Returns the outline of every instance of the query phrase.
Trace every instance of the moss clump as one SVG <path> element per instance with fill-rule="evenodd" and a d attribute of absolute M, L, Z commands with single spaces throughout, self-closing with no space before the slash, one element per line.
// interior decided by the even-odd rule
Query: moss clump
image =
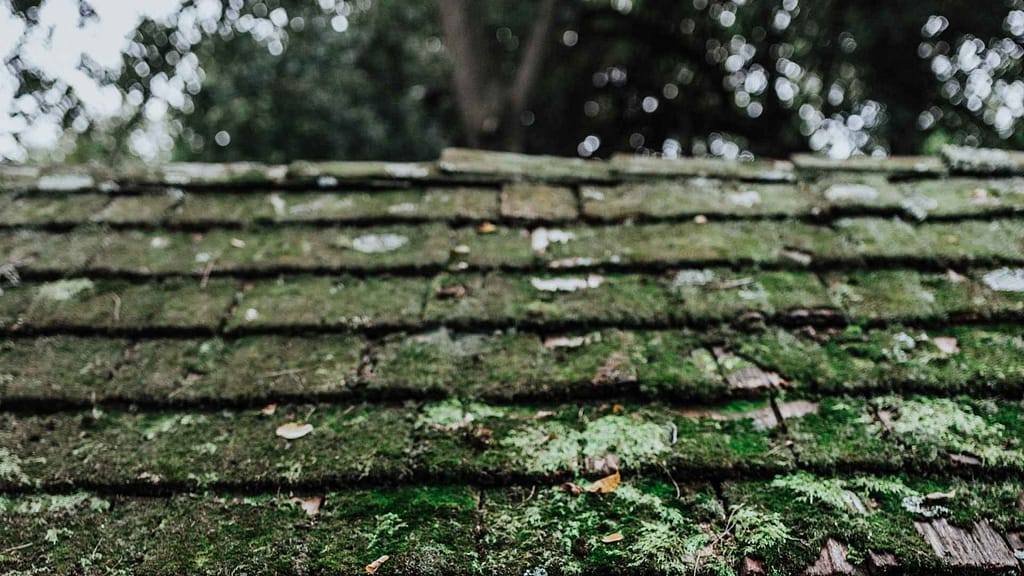
<path fill-rule="evenodd" d="M 711 525 L 721 519 L 707 510 L 706 503 L 715 499 L 706 487 L 687 486 L 682 499 L 676 499 L 672 486 L 655 482 L 631 483 L 626 482 L 613 493 L 602 497 L 591 495 L 574 496 L 557 488 L 541 489 L 532 494 L 518 490 L 493 490 L 486 493 L 484 501 L 484 523 L 487 529 L 482 540 L 488 552 L 478 569 L 485 573 L 508 574 L 537 573 L 569 574 L 628 572 L 669 574 L 720 573 L 730 566 L 712 543 L 715 532 Z M 601 538 L 614 532 L 622 532 L 623 540 L 606 544 Z"/>
<path fill-rule="evenodd" d="M 637 369 L 641 392 L 653 398 L 708 401 L 721 399 L 728 394 L 728 389 L 719 371 L 717 363 L 712 353 L 700 345 L 695 337 L 687 333 L 671 332 L 653 332 L 637 335 L 644 347 L 643 361 Z"/>
<path fill-rule="evenodd" d="M 979 459 L 981 464 L 988 467 L 1020 470 L 1024 465 L 1024 447 L 1019 434 L 1023 428 L 1020 407 L 1007 402 L 917 397 L 912 398 L 882 397 L 872 401 L 886 421 L 885 429 L 895 441 L 904 446 L 913 461 L 922 466 L 933 467 L 946 465 L 949 454 L 965 455 Z M 884 424 L 873 421 L 871 426 L 880 432 Z"/>
<path fill-rule="evenodd" d="M 368 327 L 417 325 L 420 320 L 423 299 L 428 287 L 427 281 L 414 278 L 382 278 L 360 279 L 349 277 L 334 278 L 301 276 L 295 276 L 259 283 L 244 294 L 228 324 L 228 330 L 243 330 L 247 328 L 332 326 L 337 327 Z"/>

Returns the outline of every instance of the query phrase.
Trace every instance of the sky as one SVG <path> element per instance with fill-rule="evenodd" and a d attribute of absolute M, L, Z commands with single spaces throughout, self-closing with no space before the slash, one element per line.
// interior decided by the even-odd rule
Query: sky
<path fill-rule="evenodd" d="M 95 12 L 95 17 L 84 18 L 79 15 L 79 0 L 45 0 L 40 4 L 38 26 L 28 27 L 22 18 L 14 14 L 10 0 L 0 0 L 0 60 L 5 62 L 18 52 L 23 66 L 39 73 L 42 77 L 59 81 L 72 89 L 90 118 L 101 120 L 119 113 L 124 103 L 122 93 L 112 85 L 102 83 L 81 68 L 82 61 L 90 61 L 111 74 L 119 73 L 123 64 L 122 54 L 128 48 L 134 30 L 145 17 L 163 21 L 179 11 L 182 0 L 91 0 L 90 4 Z M 15 98 L 18 86 L 17 73 L 8 66 L 0 67 L 0 159 L 25 160 L 26 150 L 14 139 L 17 134 L 28 147 L 51 148 L 57 145 L 62 135 L 59 115 L 42 113 L 36 99 L 27 95 Z M 52 90 L 43 97 L 48 101 L 59 102 L 64 90 Z"/>

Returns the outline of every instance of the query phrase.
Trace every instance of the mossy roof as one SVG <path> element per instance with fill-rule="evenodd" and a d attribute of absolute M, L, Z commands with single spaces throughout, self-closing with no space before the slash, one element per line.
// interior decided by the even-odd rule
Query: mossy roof
<path fill-rule="evenodd" d="M 1020 573 L 1024 560 L 1024 153 L 949 147 L 941 157 L 829 160 L 800 154 L 785 162 L 621 157 L 590 161 L 452 149 L 434 163 L 191 164 L 141 168 L 0 166 L 0 572 L 7 574 L 472 574 L 731 574 Z M 621 483 L 609 493 L 591 493 L 589 485 L 616 472 Z"/>

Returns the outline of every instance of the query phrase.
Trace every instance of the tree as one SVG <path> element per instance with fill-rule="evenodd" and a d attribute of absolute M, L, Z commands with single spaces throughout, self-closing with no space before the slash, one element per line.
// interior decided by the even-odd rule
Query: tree
<path fill-rule="evenodd" d="M 466 140 L 470 146 L 521 151 L 524 145 L 523 116 L 535 91 L 538 78 L 554 40 L 552 33 L 555 16 L 556 0 L 539 0 L 525 44 L 521 49 L 514 75 L 508 79 L 494 72 L 501 69 L 499 58 L 495 53 L 494 44 L 487 39 L 487 29 L 480 25 L 484 20 L 481 15 L 482 3 L 477 0 L 440 0 L 440 11 L 450 57 L 453 63 L 453 85 Z"/>
<path fill-rule="evenodd" d="M 566 155 L 601 156 L 617 151 L 667 155 L 778 156 L 809 149 L 835 155 L 933 152 L 942 142 L 1024 147 L 1024 0 L 988 0 L 985 7 L 953 0 L 763 0 L 440 0 L 436 3 L 381 0 L 186 0 L 164 14 L 141 11 L 150 3 L 80 0 L 71 22 L 87 27 L 130 19 L 109 18 L 112 10 L 139 10 L 139 23 L 121 57 L 94 56 L 84 48 L 78 64 L 55 71 L 35 59 L 53 38 L 68 39 L 68 28 L 53 28 L 54 8 L 72 0 L 0 1 L 0 121 L 0 157 L 21 158 L 42 132 L 63 135 L 57 157 L 113 159 L 129 155 L 215 160 L 246 159 L 285 161 L 300 158 L 432 159 L 443 145 L 455 144 Z M 120 102 L 114 113 L 97 109 L 96 103 Z"/>

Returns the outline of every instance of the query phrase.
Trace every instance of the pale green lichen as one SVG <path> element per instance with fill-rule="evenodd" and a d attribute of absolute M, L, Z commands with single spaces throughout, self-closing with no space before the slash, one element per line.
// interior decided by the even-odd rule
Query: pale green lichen
<path fill-rule="evenodd" d="M 31 480 L 23 471 L 21 466 L 22 462 L 21 458 L 6 448 L 0 448 L 0 481 L 17 484 L 30 484 Z"/>
<path fill-rule="evenodd" d="M 812 504 L 822 503 L 840 512 L 851 512 L 857 514 L 865 514 L 869 511 L 864 506 L 862 502 L 876 496 L 912 497 L 917 495 L 916 491 L 908 487 L 900 479 L 869 476 L 858 476 L 847 478 L 822 478 L 803 471 L 789 475 L 776 477 L 772 482 L 771 487 L 789 490 L 797 501 Z"/>
<path fill-rule="evenodd" d="M 548 473 L 564 470 L 576 470 L 582 436 L 579 432 L 559 423 L 551 422 L 543 425 L 515 429 L 499 442 L 502 447 L 513 449 L 519 455 L 518 459 L 528 472 L 539 473 Z"/>
<path fill-rule="evenodd" d="M 464 423 L 466 414 L 461 402 L 457 399 L 449 399 L 444 401 L 428 404 L 424 406 L 417 420 L 417 427 L 424 428 L 445 428 L 458 426 Z"/>
<path fill-rule="evenodd" d="M 21 515 L 60 514 L 75 511 L 84 504 L 90 511 L 97 512 L 107 511 L 111 505 L 109 501 L 87 493 L 74 493 L 76 494 L 58 495 L 26 496 L 14 498 L 0 497 L 0 513 Z"/>
<path fill-rule="evenodd" d="M 966 403 L 944 398 L 923 398 L 907 400 L 892 398 L 881 398 L 878 403 L 883 406 L 898 406 L 898 416 L 889 423 L 888 433 L 908 446 L 929 445 L 940 447 L 950 451 L 976 455 L 987 465 L 1018 465 L 1024 458 L 1024 451 L 1005 447 L 1007 440 L 1005 426 L 997 422 L 990 422 Z M 880 424 L 872 419 L 868 423 L 881 433 Z M 979 405 L 983 410 L 987 402 L 981 401 Z M 993 408 L 987 412 L 995 412 Z"/>
<path fill-rule="evenodd" d="M 598 458 L 612 453 L 618 458 L 620 466 L 635 466 L 648 463 L 671 451 L 671 427 L 668 422 L 658 423 L 623 415 L 609 415 L 588 423 L 582 436 L 584 442 L 583 455 Z"/>
<path fill-rule="evenodd" d="M 368 537 L 367 549 L 372 549 L 386 539 L 390 539 L 394 538 L 404 529 L 408 528 L 408 525 L 399 515 L 392 512 L 389 512 L 375 517 L 374 530 Z"/>
<path fill-rule="evenodd" d="M 70 300 L 82 292 L 88 291 L 94 289 L 94 284 L 91 279 L 79 278 L 77 279 L 68 279 L 51 282 L 41 285 L 38 289 L 37 294 L 39 298 L 55 301 L 66 301 Z"/>
<path fill-rule="evenodd" d="M 762 555 L 769 550 L 777 549 L 793 538 L 779 513 L 769 513 L 755 506 L 745 506 L 739 505 L 730 507 L 730 513 L 727 527 L 735 537 L 741 551 L 745 555 Z"/>

